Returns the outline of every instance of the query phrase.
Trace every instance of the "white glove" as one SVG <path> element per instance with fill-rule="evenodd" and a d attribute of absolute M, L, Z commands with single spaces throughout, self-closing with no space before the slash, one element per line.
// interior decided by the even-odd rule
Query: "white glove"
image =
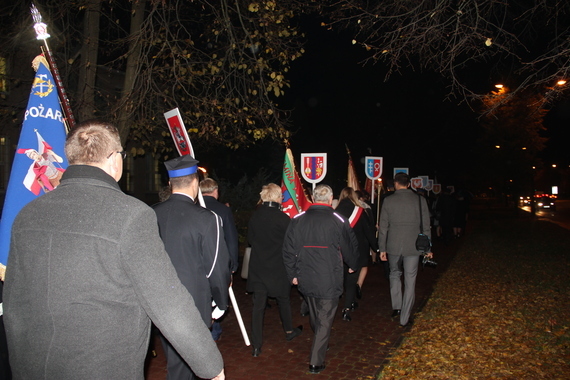
<path fill-rule="evenodd" d="M 225 310 L 220 310 L 218 306 L 217 306 L 213 309 L 212 314 L 212 319 L 216 320 L 220 318 L 225 314 Z"/>

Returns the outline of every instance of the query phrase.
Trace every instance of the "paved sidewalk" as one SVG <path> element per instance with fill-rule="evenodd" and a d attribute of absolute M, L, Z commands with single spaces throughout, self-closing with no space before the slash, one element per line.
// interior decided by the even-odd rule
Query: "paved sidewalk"
<path fill-rule="evenodd" d="M 382 265 L 369 266 L 369 272 L 363 287 L 363 297 L 359 302 L 359 306 L 352 314 L 352 322 L 342 321 L 340 314 L 342 298 L 333 326 L 325 370 L 316 376 L 308 373 L 309 358 L 312 336 L 308 317 L 302 317 L 299 312 L 301 300 L 296 287 L 292 288 L 291 297 L 294 326 L 303 325 L 304 329 L 303 334 L 292 341 L 287 342 L 279 320 L 278 309 L 274 301 L 270 300 L 272 307 L 266 310 L 264 329 L 264 342 L 261 355 L 255 359 L 251 354 L 252 348 L 245 345 L 235 317 L 235 313 L 232 309 L 222 322 L 223 334 L 218 346 L 224 358 L 226 378 L 230 380 L 307 379 L 317 376 L 320 380 L 361 379 L 375 379 L 388 359 L 389 355 L 399 344 L 404 333 L 413 327 L 402 328 L 397 321 L 390 318 L 391 308 L 388 279 L 384 277 Z M 416 291 L 415 311 L 419 310 L 426 302 L 438 277 L 444 272 L 462 241 L 458 239 L 446 246 L 437 240 L 434 245 L 435 260 L 439 263 L 436 269 L 431 268 L 419 269 Z M 238 276 L 234 281 L 234 290 L 246 328 L 250 332 L 252 297 L 245 292 L 245 280 Z M 166 376 L 166 368 L 165 359 L 159 341 L 156 337 L 153 341 L 157 356 L 153 358 L 149 356 L 146 380 L 163 380 Z"/>

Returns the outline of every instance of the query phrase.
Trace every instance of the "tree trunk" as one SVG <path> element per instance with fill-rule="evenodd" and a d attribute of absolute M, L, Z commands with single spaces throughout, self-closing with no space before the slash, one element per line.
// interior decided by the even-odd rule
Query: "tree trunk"
<path fill-rule="evenodd" d="M 125 76 L 121 98 L 118 103 L 119 107 L 116 112 L 117 118 L 117 123 L 121 138 L 122 143 L 125 144 L 127 138 L 130 130 L 130 124 L 132 120 L 132 113 L 133 107 L 131 97 L 132 92 L 139 68 L 140 64 L 141 45 L 139 36 L 145 16 L 145 7 L 148 0 L 132 0 L 132 6 L 129 42 L 129 51 L 127 56 L 127 60 Z"/>
<path fill-rule="evenodd" d="M 81 51 L 81 60 L 77 92 L 79 99 L 77 110 L 77 118 L 79 122 L 92 118 L 95 112 L 95 94 L 94 90 L 97 72 L 97 66 L 99 39 L 100 23 L 101 0 L 88 0 L 84 18 L 84 39 Z"/>

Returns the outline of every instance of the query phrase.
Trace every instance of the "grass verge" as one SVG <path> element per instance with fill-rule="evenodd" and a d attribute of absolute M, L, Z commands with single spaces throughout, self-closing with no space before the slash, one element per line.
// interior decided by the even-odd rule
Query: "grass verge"
<path fill-rule="evenodd" d="M 546 221 L 539 221 L 526 215 L 515 219 L 507 213 L 497 218 L 498 214 L 483 216 L 473 222 L 473 227 L 451 265 L 436 285 L 428 303 L 415 318 L 415 324 L 379 376 L 380 380 L 403 379 L 570 379 L 570 232 Z"/>

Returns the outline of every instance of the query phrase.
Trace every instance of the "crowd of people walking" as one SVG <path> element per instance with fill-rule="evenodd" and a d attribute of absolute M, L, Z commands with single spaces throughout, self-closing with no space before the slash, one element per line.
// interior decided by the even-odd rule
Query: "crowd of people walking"
<path fill-rule="evenodd" d="M 164 162 L 170 179 L 169 189 L 152 208 L 122 193 L 116 182 L 121 178 L 124 152 L 116 128 L 107 122 L 89 121 L 78 125 L 68 136 L 65 150 L 70 164 L 57 188 L 27 205 L 14 222 L 9 264 L 3 295 L 8 354 L 14 378 L 142 378 L 151 322 L 158 328 L 167 360 L 167 379 L 225 378 L 223 359 L 215 343 L 223 333 L 220 319 L 229 308 L 232 276 L 238 269 L 238 235 L 230 207 L 219 202 L 218 183 L 209 177 L 200 181 L 197 162 L 190 154 Z M 248 224 L 247 243 L 251 248 L 248 266 L 247 290 L 253 298 L 250 328 L 253 358 L 263 355 L 263 325 L 269 298 L 276 300 L 285 341 L 291 341 L 303 333 L 303 325 L 294 328 L 290 298 L 294 285 L 304 302 L 299 313 L 308 315 L 312 334 L 308 373 L 318 374 L 326 369 L 326 357 L 335 316 L 349 324 L 360 302 L 366 302 L 363 289 L 369 266 L 382 261 L 390 284 L 392 316 L 402 327 L 411 324 L 419 257 L 434 258 L 430 248 L 417 248 L 418 234 L 431 238 L 432 227 L 437 237 L 445 241 L 462 236 L 467 218 L 468 196 L 447 189 L 433 200 L 410 189 L 410 176 L 404 172 L 394 175 L 394 190 L 383 198 L 378 221 L 364 194 L 349 187 L 343 189 L 336 203 L 332 188 L 322 183 L 313 188 L 313 205 L 292 219 L 281 211 L 282 188 L 273 183 L 262 186 L 259 203 Z"/>

